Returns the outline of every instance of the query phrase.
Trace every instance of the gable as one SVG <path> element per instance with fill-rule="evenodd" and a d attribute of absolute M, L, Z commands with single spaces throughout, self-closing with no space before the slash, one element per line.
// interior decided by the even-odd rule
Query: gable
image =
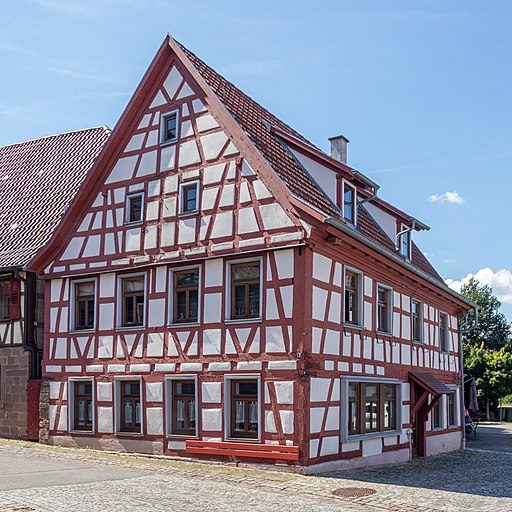
<path fill-rule="evenodd" d="M 212 256 L 228 253 L 250 251 L 294 243 L 302 239 L 303 229 L 290 209 L 285 210 L 274 194 L 275 187 L 261 169 L 252 164 L 251 159 L 235 140 L 243 135 L 230 132 L 223 121 L 223 113 L 218 111 L 198 83 L 175 55 L 170 55 L 160 79 L 153 87 L 116 150 L 116 157 L 108 168 L 96 170 L 104 177 L 88 208 L 84 209 L 70 238 L 47 270 L 51 274 L 80 272 L 99 268 L 103 269 Z M 198 212 L 194 214 L 180 213 L 182 199 L 180 192 L 183 186 L 197 182 Z M 127 198 L 132 194 L 143 194 L 143 222 L 127 222 Z M 176 116 L 177 139 L 162 142 L 163 119 L 171 113 Z"/>

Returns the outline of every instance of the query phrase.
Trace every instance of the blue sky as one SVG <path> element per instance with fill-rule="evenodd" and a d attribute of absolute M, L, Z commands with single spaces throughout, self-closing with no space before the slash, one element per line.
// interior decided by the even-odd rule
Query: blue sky
<path fill-rule="evenodd" d="M 492 286 L 504 304 L 502 309 L 512 320 L 512 265 L 510 233 L 512 176 L 512 3 L 505 0 L 489 2 L 465 0 L 366 1 L 210 1 L 176 2 L 172 0 L 20 0 L 3 4 L 0 34 L 0 145 L 102 124 L 113 127 L 165 36 L 168 32 L 259 102 L 327 152 L 327 138 L 342 133 L 350 139 L 348 162 L 381 185 L 380 195 L 432 227 L 430 232 L 417 234 L 415 239 L 444 278 L 459 281 L 471 273 Z"/>

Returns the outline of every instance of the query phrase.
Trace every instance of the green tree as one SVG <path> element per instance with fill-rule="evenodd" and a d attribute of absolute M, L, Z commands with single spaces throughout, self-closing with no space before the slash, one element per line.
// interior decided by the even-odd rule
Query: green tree
<path fill-rule="evenodd" d="M 475 377 L 477 385 L 479 401 L 485 404 L 486 415 L 488 419 L 490 409 L 496 407 L 499 399 L 512 392 L 512 353 L 511 328 L 503 314 L 499 312 L 501 304 L 488 285 L 480 285 L 476 278 L 471 278 L 469 282 L 461 288 L 461 294 L 478 305 L 478 325 L 476 325 L 474 310 L 468 313 L 461 329 L 463 343 L 464 369 L 466 377 Z"/>

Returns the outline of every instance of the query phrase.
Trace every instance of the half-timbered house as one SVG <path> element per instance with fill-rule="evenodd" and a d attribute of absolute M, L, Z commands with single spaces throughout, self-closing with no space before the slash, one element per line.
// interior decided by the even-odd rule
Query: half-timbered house
<path fill-rule="evenodd" d="M 44 300 L 44 282 L 26 267 L 28 262 L 50 238 L 58 223 L 100 151 L 110 131 L 102 127 L 66 133 L 0 147 L 0 436 L 5 437 L 39 439 L 39 395 L 43 342 Z"/>
<path fill-rule="evenodd" d="M 408 459 L 410 453 L 429 454 L 461 447 L 459 321 L 471 304 L 447 287 L 412 239 L 427 226 L 379 198 L 378 185 L 346 164 L 346 138 L 332 138 L 332 155 L 325 154 L 214 71 L 171 37 L 165 40 L 52 241 L 31 264 L 46 279 L 46 311 L 43 373 L 50 381 L 50 426 L 52 443 L 188 456 L 233 457 L 244 460 L 275 460 L 320 468 L 333 461 L 394 461 Z"/>

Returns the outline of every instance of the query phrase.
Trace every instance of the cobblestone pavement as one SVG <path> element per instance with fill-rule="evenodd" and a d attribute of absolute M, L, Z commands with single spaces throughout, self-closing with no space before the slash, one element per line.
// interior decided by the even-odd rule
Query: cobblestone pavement
<path fill-rule="evenodd" d="M 13 463 L 0 467 L 0 481 L 8 482 L 0 493 L 0 511 L 77 512 L 156 511 L 205 512 L 264 511 L 295 512 L 300 509 L 326 512 L 353 511 L 447 512 L 458 511 L 512 511 L 512 453 L 469 450 L 415 461 L 411 463 L 329 473 L 321 476 L 304 476 L 287 472 L 267 471 L 252 467 L 238 467 L 226 464 L 211 464 L 159 458 L 149 458 L 82 450 L 55 448 L 14 441 L 0 441 L 0 460 L 8 459 Z M 334 489 L 354 487 L 374 489 L 377 493 L 363 498 L 340 498 L 332 495 Z M 76 480 L 76 472 L 89 473 L 89 481 Z M 32 461 L 23 474 L 19 471 L 24 459 Z M 32 487 L 26 485 L 26 474 L 31 474 L 34 482 Z M 55 468 L 42 472 L 44 477 L 39 486 L 41 468 Z M 60 470 L 66 467 L 70 467 L 70 475 Z M 52 471 L 56 471 L 54 481 L 49 481 Z"/>

